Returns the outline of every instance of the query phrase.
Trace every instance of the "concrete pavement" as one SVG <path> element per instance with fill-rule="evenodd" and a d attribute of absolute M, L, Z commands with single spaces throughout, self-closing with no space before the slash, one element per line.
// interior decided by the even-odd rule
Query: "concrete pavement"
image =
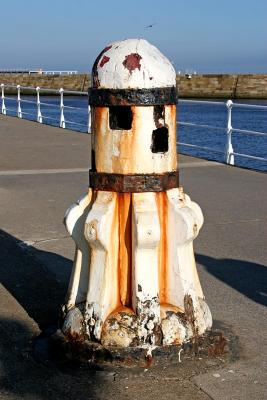
<path fill-rule="evenodd" d="M 66 209 L 87 189 L 90 147 L 89 136 L 10 117 L 0 116 L 0 220 L 1 234 L 0 272 L 1 280 L 0 330 L 1 374 L 0 399 L 46 399 L 50 397 L 72 399 L 138 399 L 200 399 L 265 399 L 267 390 L 266 377 L 266 354 L 267 256 L 266 243 L 267 233 L 266 174 L 223 165 L 180 155 L 181 183 L 186 191 L 202 208 L 205 218 L 205 223 L 195 243 L 195 247 L 202 286 L 214 318 L 239 337 L 238 361 L 225 365 L 217 359 L 188 361 L 182 359 L 182 364 L 157 371 L 108 373 L 102 371 L 83 373 L 78 369 L 62 370 L 54 366 L 37 364 L 32 357 L 30 342 L 33 336 L 49 323 L 56 322 L 59 307 L 63 300 L 70 273 L 74 247 L 66 233 L 62 221 Z"/>

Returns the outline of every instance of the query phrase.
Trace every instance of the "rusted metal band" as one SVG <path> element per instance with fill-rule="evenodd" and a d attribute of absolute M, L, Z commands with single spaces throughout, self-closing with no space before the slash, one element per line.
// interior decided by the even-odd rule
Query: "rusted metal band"
<path fill-rule="evenodd" d="M 139 192 L 160 192 L 168 190 L 174 188 L 179 187 L 179 172 L 177 171 L 169 172 L 161 174 L 139 174 L 125 175 L 121 174 L 101 173 L 93 171 L 89 171 L 89 187 L 90 187 L 96 190 L 118 192 L 138 193 Z"/>
<path fill-rule="evenodd" d="M 89 104 L 93 106 L 111 106 L 120 105 L 125 106 L 138 105 L 142 106 L 159 105 L 168 105 L 177 103 L 177 92 L 175 86 L 169 87 L 146 89 L 102 89 L 90 88 L 88 92 L 89 94 Z"/>

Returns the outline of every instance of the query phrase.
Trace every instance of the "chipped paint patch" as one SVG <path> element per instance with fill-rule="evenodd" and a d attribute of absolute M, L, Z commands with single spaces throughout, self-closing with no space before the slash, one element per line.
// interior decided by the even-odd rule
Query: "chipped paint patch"
<path fill-rule="evenodd" d="M 112 45 L 105 47 L 98 56 L 95 61 L 92 69 L 92 73 L 93 87 L 94 87 L 98 88 L 100 85 L 100 81 L 98 76 L 98 72 L 97 67 L 98 69 L 98 64 L 103 54 L 112 48 Z"/>
<path fill-rule="evenodd" d="M 111 57 L 104 56 L 101 61 L 99 65 L 101 68 L 108 62 L 109 62 L 110 58 Z"/>
<path fill-rule="evenodd" d="M 85 326 L 86 332 L 90 340 L 100 341 L 101 334 L 103 322 L 101 319 L 100 313 L 100 309 L 99 304 L 93 303 L 91 303 L 86 305 L 86 309 L 84 314 Z"/>
<path fill-rule="evenodd" d="M 167 345 L 182 344 L 186 338 L 188 336 L 186 327 L 184 322 L 180 316 L 176 313 L 169 311 L 167 314 L 166 318 L 164 318 L 161 322 L 162 329 L 163 335 L 163 345 Z"/>
<path fill-rule="evenodd" d="M 122 64 L 130 73 L 130 74 L 136 69 L 140 70 L 141 66 L 140 62 L 142 58 L 138 53 L 132 53 L 130 54 L 125 56 L 125 58 Z"/>
<path fill-rule="evenodd" d="M 138 292 L 136 311 L 136 313 L 138 320 L 138 337 L 139 345 L 147 346 L 153 346 L 162 344 L 162 331 L 160 326 L 159 305 L 159 297 L 149 298 L 149 296 L 145 296 L 142 292 Z"/>

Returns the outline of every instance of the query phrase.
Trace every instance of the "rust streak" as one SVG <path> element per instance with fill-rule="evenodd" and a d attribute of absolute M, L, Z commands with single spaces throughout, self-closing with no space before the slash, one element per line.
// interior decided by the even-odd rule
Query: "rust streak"
<path fill-rule="evenodd" d="M 146 358 L 146 363 L 145 368 L 150 368 L 152 366 L 153 362 L 153 357 L 151 355 L 147 355 Z"/>
<path fill-rule="evenodd" d="M 211 343 L 208 349 L 208 354 L 211 356 L 219 356 L 223 355 L 226 351 L 227 347 L 227 341 L 223 335 L 222 332 L 220 332 L 211 339 L 213 339 L 213 343 Z"/>
<path fill-rule="evenodd" d="M 159 284 L 159 293 L 160 303 L 167 303 L 167 268 L 168 262 L 167 239 L 167 211 L 168 213 L 167 206 L 167 197 L 166 192 L 161 192 L 156 194 L 156 199 L 158 211 L 160 226 L 160 233 L 161 231 L 160 241 L 158 249 L 158 258 L 159 262 L 158 266 Z"/>
<path fill-rule="evenodd" d="M 112 285 L 114 291 L 113 294 L 114 298 L 111 300 L 114 300 L 113 304 L 110 304 L 110 308 L 108 314 L 110 314 L 114 308 L 120 307 L 121 305 L 120 292 L 119 282 L 117 279 L 119 272 L 120 265 L 119 264 L 119 250 L 120 246 L 119 231 L 119 203 L 117 195 L 116 198 L 116 205 L 115 212 L 114 212 L 112 225 L 113 229 L 113 233 L 110 239 L 112 243 L 114 244 L 110 246 L 111 251 L 111 255 L 110 256 L 112 260 L 116 260 L 117 258 L 117 263 L 114 264 L 112 274 L 112 279 L 113 281 L 111 285 Z M 115 302 L 116 300 L 116 304 L 115 306 Z"/>
<path fill-rule="evenodd" d="M 119 276 L 120 298 L 122 305 L 125 306 L 131 307 L 131 290 L 132 284 L 131 280 L 132 258 L 132 233 L 131 235 L 132 227 L 132 211 L 131 213 L 132 206 L 131 193 L 118 193 L 119 219 Z"/>
<path fill-rule="evenodd" d="M 176 143 L 177 139 L 176 120 L 176 106 L 174 105 L 168 105 L 164 107 L 164 114 L 165 124 L 168 128 L 169 136 L 169 151 L 171 155 L 171 168 L 177 168 L 177 158 Z M 179 131 L 178 129 L 178 133 L 179 135 Z"/>
<path fill-rule="evenodd" d="M 95 146 L 96 169 L 98 171 L 101 166 L 104 165 L 105 152 L 101 151 L 105 146 L 105 137 L 106 136 L 101 133 L 109 130 L 107 126 L 108 122 L 108 109 L 105 107 L 95 107 L 94 109 L 93 107 L 94 113 L 94 119 L 92 119 L 92 130 L 95 134 L 95 142 L 94 146 Z"/>

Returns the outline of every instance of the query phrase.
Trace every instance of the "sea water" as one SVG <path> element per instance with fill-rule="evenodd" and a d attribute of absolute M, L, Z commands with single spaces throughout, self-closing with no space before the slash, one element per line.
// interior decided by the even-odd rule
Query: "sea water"
<path fill-rule="evenodd" d="M 184 122 L 205 125 L 213 125 L 213 129 L 198 127 L 177 125 L 177 141 L 200 146 L 211 147 L 213 151 L 203 150 L 182 145 L 177 146 L 180 153 L 216 161 L 223 162 L 226 142 L 227 110 L 224 101 L 219 100 L 214 104 L 210 104 L 198 102 L 178 102 L 177 113 L 177 120 Z M 87 132 L 87 128 L 88 114 L 87 116 L 88 102 L 86 96 L 64 96 L 64 115 L 66 123 L 66 128 L 85 133 Z M 240 129 L 251 130 L 261 132 L 267 132 L 267 109 L 241 108 L 234 107 L 232 111 L 232 127 Z M 258 136 L 249 134 L 232 132 L 232 143 L 234 152 L 259 157 L 267 158 L 267 136 Z M 41 106 L 41 110 L 43 118 L 43 123 L 59 126 L 60 114 L 60 104 L 59 97 L 55 96 L 41 96 Z M 24 119 L 36 120 L 37 110 L 36 104 L 26 102 L 31 101 L 36 102 L 36 96 L 22 96 L 21 106 Z M 235 165 L 265 171 L 267 171 L 267 162 L 235 156 Z M 5 101 L 8 115 L 16 115 L 16 96 L 9 96 Z M 267 105 L 267 100 L 239 100 L 235 102 L 251 104 Z M 222 130 L 216 128 L 225 128 Z"/>

